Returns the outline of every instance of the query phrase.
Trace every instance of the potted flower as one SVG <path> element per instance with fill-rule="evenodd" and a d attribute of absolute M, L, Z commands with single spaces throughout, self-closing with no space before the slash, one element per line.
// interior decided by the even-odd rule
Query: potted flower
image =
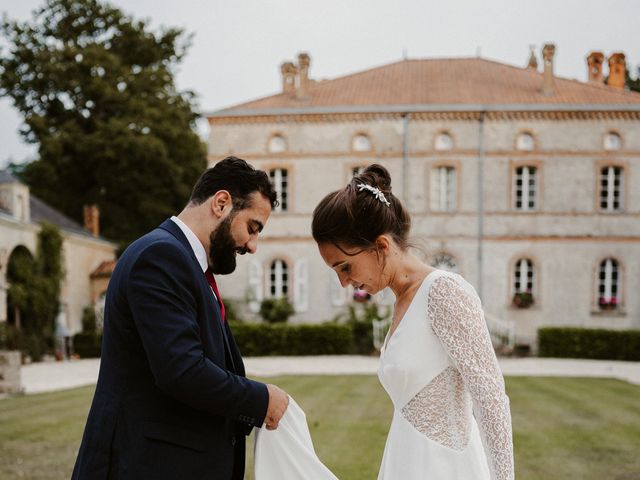
<path fill-rule="evenodd" d="M 531 291 L 526 291 L 524 292 L 515 292 L 513 299 L 513 305 L 517 308 L 523 309 L 528 308 L 532 305 L 534 300 Z"/>
<path fill-rule="evenodd" d="M 371 297 L 370 293 L 369 295 L 365 290 L 358 289 L 355 289 L 353 293 L 353 299 L 355 302 L 362 303 L 366 303 Z"/>
<path fill-rule="evenodd" d="M 604 297 L 600 297 L 598 303 L 599 306 L 601 310 L 615 310 L 617 307 L 617 298 L 615 297 L 611 297 L 608 299 Z"/>

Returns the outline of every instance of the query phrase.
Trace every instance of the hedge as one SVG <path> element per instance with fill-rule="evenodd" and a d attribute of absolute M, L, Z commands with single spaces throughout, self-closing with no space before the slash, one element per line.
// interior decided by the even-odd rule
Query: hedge
<path fill-rule="evenodd" d="M 640 330 L 617 330 L 599 329 L 547 327 L 538 329 L 538 356 L 543 357 L 576 358 L 640 361 Z"/>
<path fill-rule="evenodd" d="M 272 356 L 307 355 L 369 354 L 373 348 L 371 337 L 371 326 L 366 324 L 360 325 L 330 323 L 290 325 L 291 324 L 243 323 L 232 322 L 231 327 L 235 340 L 243 356 Z M 99 357 L 101 352 L 101 336 L 93 333 L 84 332 L 74 335 L 73 340 L 74 352 L 82 358 Z"/>
<path fill-rule="evenodd" d="M 233 335 L 243 356 L 307 355 L 323 355 L 356 353 L 352 326 L 334 323 L 293 325 L 281 324 L 268 324 L 236 323 L 232 325 Z"/>
<path fill-rule="evenodd" d="M 102 336 L 93 332 L 82 332 L 73 336 L 73 352 L 83 358 L 96 358 L 101 356 L 101 350 Z"/>

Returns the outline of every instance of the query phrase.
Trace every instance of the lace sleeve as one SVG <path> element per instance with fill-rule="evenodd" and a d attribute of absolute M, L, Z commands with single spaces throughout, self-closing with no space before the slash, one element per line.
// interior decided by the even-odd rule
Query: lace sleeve
<path fill-rule="evenodd" d="M 512 480 L 514 476 L 511 418 L 508 398 L 505 392 L 503 376 L 499 367 L 484 318 L 479 299 L 473 297 L 454 280 L 448 277 L 442 277 L 435 280 L 429 291 L 428 298 L 428 313 L 431 320 L 431 327 L 460 372 L 473 400 L 475 417 L 477 418 L 485 451 L 493 480 Z"/>

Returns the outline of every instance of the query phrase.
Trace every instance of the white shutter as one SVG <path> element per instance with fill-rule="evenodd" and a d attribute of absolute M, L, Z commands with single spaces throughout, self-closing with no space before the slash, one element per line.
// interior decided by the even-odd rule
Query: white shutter
<path fill-rule="evenodd" d="M 294 305 L 296 312 L 303 312 L 307 311 L 309 302 L 309 294 L 308 263 L 307 259 L 302 258 L 297 260 L 295 264 L 294 275 Z"/>
<path fill-rule="evenodd" d="M 377 303 L 382 306 L 390 306 L 394 304 L 395 300 L 395 296 L 390 288 L 386 286 L 386 288 L 382 290 L 376 295 L 377 299 Z"/>
<path fill-rule="evenodd" d="M 337 275 L 333 271 L 330 274 L 330 297 L 332 306 L 336 306 L 337 307 L 345 305 L 345 297 L 346 293 L 344 288 L 341 285 Z"/>
<path fill-rule="evenodd" d="M 248 301 L 250 310 L 255 313 L 259 311 L 261 302 L 263 298 L 262 275 L 262 267 L 260 261 L 256 259 L 252 259 L 249 263 L 248 268 Z"/>

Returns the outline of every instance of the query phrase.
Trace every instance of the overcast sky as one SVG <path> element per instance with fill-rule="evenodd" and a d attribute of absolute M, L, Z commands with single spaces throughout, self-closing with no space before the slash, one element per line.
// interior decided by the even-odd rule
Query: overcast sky
<path fill-rule="evenodd" d="M 147 18 L 154 30 L 162 26 L 180 27 L 194 35 L 191 47 L 179 70 L 176 81 L 180 90 L 190 89 L 198 94 L 200 111 L 206 112 L 278 92 L 280 88 L 280 62 L 294 60 L 299 52 L 306 51 L 311 55 L 310 76 L 315 79 L 331 78 L 399 60 L 405 51 L 409 58 L 460 57 L 480 56 L 523 67 L 528 59 L 530 45 L 535 45 L 538 56 L 542 45 L 548 41 L 556 44 L 555 73 L 559 76 L 586 81 L 586 54 L 597 49 L 608 55 L 617 51 L 624 52 L 634 77 L 640 61 L 640 1 L 633 0 L 393 0 L 113 0 L 110 2 L 138 19 Z M 0 99 L 0 169 L 11 159 L 21 161 L 35 156 L 37 148 L 24 144 L 17 133 L 21 119 L 8 99 Z M 43 4 L 43 0 L 0 0 L 0 11 L 13 19 L 26 20 L 31 18 L 31 11 Z"/>

